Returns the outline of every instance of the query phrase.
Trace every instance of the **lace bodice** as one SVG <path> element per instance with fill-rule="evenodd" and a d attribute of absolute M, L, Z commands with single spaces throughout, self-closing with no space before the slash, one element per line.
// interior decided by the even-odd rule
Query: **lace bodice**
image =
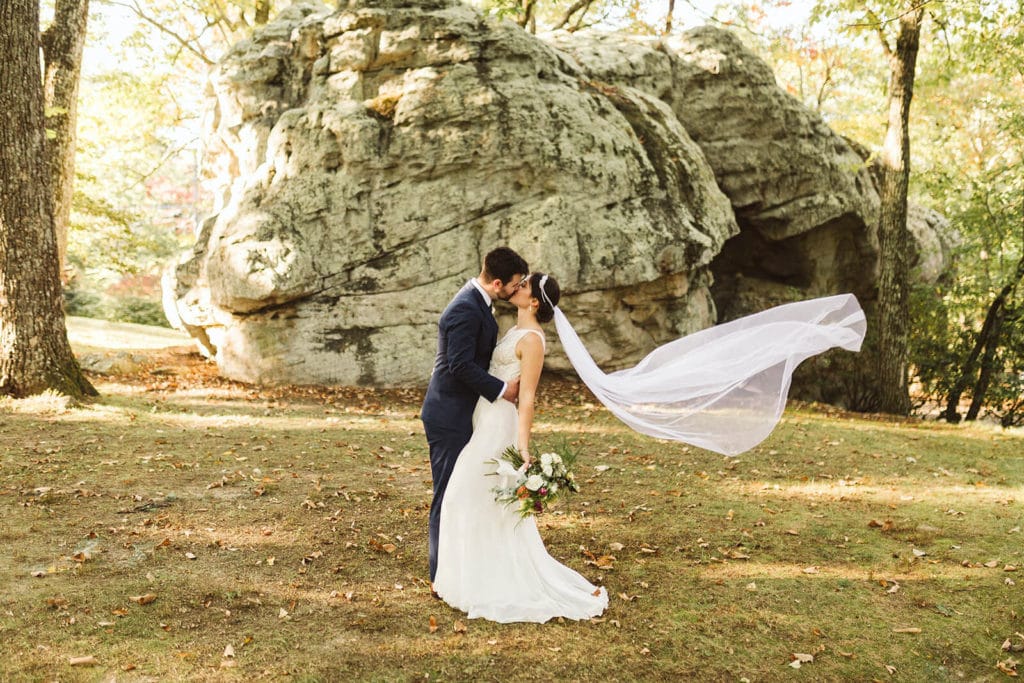
<path fill-rule="evenodd" d="M 526 334 L 533 333 L 538 335 L 547 346 L 543 333 L 537 330 L 527 329 L 521 329 L 513 326 L 502 338 L 495 347 L 490 364 L 489 373 L 503 381 L 508 381 L 520 374 L 520 361 L 516 354 L 516 347 L 518 343 Z"/>

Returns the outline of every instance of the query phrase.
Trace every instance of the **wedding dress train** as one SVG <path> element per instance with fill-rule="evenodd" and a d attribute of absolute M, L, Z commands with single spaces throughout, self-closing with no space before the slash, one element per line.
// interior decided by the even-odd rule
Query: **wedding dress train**
<path fill-rule="evenodd" d="M 556 617 L 578 620 L 597 616 L 607 608 L 607 590 L 594 586 L 578 573 L 555 560 L 546 550 L 534 517 L 521 518 L 516 509 L 496 502 L 493 488 L 499 484 L 495 461 L 505 448 L 517 441 L 518 417 L 516 406 L 502 398 L 492 403 L 480 398 L 473 416 L 473 435 L 457 460 L 442 503 L 437 568 L 433 589 L 448 604 L 467 613 L 469 618 L 484 618 L 497 622 L 544 622 Z M 507 380 L 519 375 L 519 361 L 515 353 L 516 344 L 527 334 L 540 332 L 533 330 L 512 328 L 496 346 L 489 372 L 500 379 Z"/>

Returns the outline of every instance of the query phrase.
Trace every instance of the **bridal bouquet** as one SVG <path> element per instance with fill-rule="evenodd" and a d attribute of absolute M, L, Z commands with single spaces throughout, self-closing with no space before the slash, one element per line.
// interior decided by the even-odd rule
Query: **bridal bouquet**
<path fill-rule="evenodd" d="M 525 517 L 542 512 L 558 495 L 567 492 L 578 492 L 579 488 L 575 481 L 571 468 L 577 456 L 566 444 L 552 452 L 546 452 L 535 458 L 527 468 L 517 448 L 509 445 L 496 462 L 497 468 L 494 474 L 498 476 L 501 483 L 493 489 L 497 501 L 508 505 L 515 504 L 521 517 Z"/>

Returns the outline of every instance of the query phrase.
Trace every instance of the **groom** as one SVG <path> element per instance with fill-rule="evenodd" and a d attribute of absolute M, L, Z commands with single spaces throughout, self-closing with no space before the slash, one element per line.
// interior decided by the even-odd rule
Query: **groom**
<path fill-rule="evenodd" d="M 485 256 L 480 275 L 466 284 L 444 310 L 439 322 L 438 351 L 421 413 L 429 448 L 433 487 L 433 496 L 429 517 L 429 567 L 431 583 L 436 575 L 440 514 L 444 493 L 458 456 L 472 435 L 472 417 L 478 398 L 482 396 L 492 403 L 501 397 L 513 402 L 518 394 L 518 377 L 507 384 L 487 373 L 497 339 L 498 327 L 493 315 L 492 303 L 494 299 L 508 300 L 521 285 L 528 273 L 528 266 L 523 258 L 507 247 L 499 247 Z"/>

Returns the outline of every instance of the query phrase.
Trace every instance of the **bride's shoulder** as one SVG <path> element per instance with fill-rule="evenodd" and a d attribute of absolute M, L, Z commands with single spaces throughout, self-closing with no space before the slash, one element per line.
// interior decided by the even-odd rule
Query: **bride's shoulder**
<path fill-rule="evenodd" d="M 536 350 L 543 354 L 546 350 L 546 340 L 543 330 L 532 328 L 516 328 L 519 332 L 519 338 L 516 342 L 516 347 L 520 354 L 525 350 Z"/>

